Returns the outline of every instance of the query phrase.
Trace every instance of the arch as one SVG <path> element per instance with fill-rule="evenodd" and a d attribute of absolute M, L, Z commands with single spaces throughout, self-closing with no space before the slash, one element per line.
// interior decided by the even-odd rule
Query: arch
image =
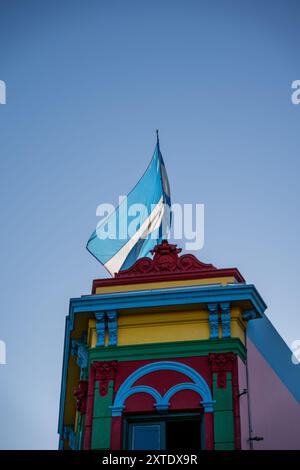
<path fill-rule="evenodd" d="M 170 398 L 176 393 L 185 389 L 194 391 L 200 395 L 203 400 L 199 402 L 203 405 L 205 412 L 213 412 L 213 402 L 214 404 L 209 386 L 203 377 L 191 367 L 185 364 L 174 361 L 159 361 L 145 365 L 133 372 L 123 383 L 120 387 L 116 395 L 114 403 L 111 408 L 112 410 L 112 416 L 121 416 L 122 412 L 125 407 L 124 403 L 129 396 L 135 393 L 145 392 L 153 396 L 156 400 L 155 406 L 157 410 L 168 410 Z M 163 397 L 162 397 L 158 391 L 151 387 L 141 385 L 133 387 L 134 383 L 145 375 L 160 370 L 170 370 L 182 373 L 191 379 L 194 382 L 186 382 L 176 385 L 168 390 Z"/>
<path fill-rule="evenodd" d="M 194 391 L 200 395 L 202 395 L 201 391 L 198 385 L 193 383 L 188 382 L 190 383 L 181 383 L 174 386 L 169 389 L 165 394 L 162 400 L 162 401 L 165 405 L 169 405 L 169 400 L 177 393 L 182 390 L 190 390 Z"/>
<path fill-rule="evenodd" d="M 130 396 L 137 393 L 145 393 L 151 395 L 155 400 L 156 398 L 156 402 L 161 402 L 162 398 L 160 394 L 157 390 L 152 387 L 148 386 L 144 386 L 140 385 L 142 386 L 136 386 L 129 389 L 122 395 L 123 403 Z"/>

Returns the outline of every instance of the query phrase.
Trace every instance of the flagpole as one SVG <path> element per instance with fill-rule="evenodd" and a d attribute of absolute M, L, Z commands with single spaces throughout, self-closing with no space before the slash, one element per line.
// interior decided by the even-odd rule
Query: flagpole
<path fill-rule="evenodd" d="M 161 163 L 160 141 L 159 143 L 159 130 L 157 129 L 156 128 L 157 145 L 156 143 L 158 152 L 158 157 Z M 161 240 L 162 238 L 162 225 L 160 225 L 158 235 Z M 161 172 L 160 170 L 160 179 L 162 187 L 163 189 L 163 184 Z M 165 203 L 164 197 L 164 193 L 163 196 L 163 202 Z"/>
<path fill-rule="evenodd" d="M 157 142 L 157 146 L 160 153 L 160 148 L 159 135 L 159 131 L 160 130 L 156 129 Z"/>

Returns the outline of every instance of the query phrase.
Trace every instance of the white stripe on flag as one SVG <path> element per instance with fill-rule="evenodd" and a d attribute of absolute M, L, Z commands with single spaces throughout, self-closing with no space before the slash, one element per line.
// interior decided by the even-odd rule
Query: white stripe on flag
<path fill-rule="evenodd" d="M 104 265 L 107 270 L 113 275 L 118 272 L 132 249 L 140 238 L 145 238 L 151 233 L 155 230 L 159 228 L 164 212 L 164 201 L 162 196 L 161 198 L 151 213 L 130 240 L 108 261 Z"/>

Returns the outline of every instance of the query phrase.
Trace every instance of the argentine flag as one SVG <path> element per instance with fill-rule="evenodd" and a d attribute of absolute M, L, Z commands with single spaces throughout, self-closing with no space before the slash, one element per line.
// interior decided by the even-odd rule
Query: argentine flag
<path fill-rule="evenodd" d="M 87 243 L 87 250 L 113 275 L 123 269 L 128 269 L 139 258 L 150 255 L 150 250 L 168 236 L 171 223 L 171 204 L 169 183 L 163 159 L 160 151 L 159 140 L 157 136 L 157 142 L 153 156 L 148 167 L 142 177 L 128 195 L 114 211 L 108 215 L 104 221 L 99 224 Z"/>

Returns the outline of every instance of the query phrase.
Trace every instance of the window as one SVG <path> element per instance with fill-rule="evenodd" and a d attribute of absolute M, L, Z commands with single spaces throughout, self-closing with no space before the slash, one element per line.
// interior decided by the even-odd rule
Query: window
<path fill-rule="evenodd" d="M 125 418 L 124 429 L 124 448 L 131 450 L 197 450 L 201 449 L 201 441 L 202 437 L 201 428 L 201 415 L 185 414 L 172 414 L 174 415 L 154 416 L 134 416 Z"/>
<path fill-rule="evenodd" d="M 143 450 L 145 449 L 150 450 L 157 450 L 161 449 L 161 427 L 160 423 L 156 424 L 132 424 L 131 443 L 131 450 Z"/>

